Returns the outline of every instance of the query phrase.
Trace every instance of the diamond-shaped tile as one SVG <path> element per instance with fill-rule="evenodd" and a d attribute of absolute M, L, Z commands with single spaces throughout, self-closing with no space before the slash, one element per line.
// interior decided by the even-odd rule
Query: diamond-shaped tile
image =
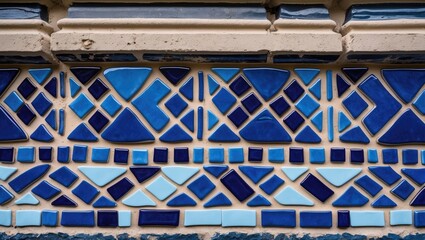
<path fill-rule="evenodd" d="M 165 105 L 175 117 L 178 117 L 181 113 L 188 105 L 177 93 L 171 97 L 165 104 Z"/>
<path fill-rule="evenodd" d="M 91 85 L 88 89 L 88 90 L 93 97 L 97 100 L 103 96 L 109 89 L 98 77 Z"/>
<path fill-rule="evenodd" d="M 313 98 L 311 98 L 307 93 L 304 97 L 295 104 L 296 108 L 300 110 L 307 118 L 311 116 L 311 114 L 315 112 L 320 106 L 319 102 L 318 104 Z"/>
<path fill-rule="evenodd" d="M 69 106 L 79 118 L 83 119 L 94 107 L 94 105 L 88 97 L 83 93 L 82 93 L 70 104 L 69 105 Z"/>
<path fill-rule="evenodd" d="M 152 194 L 159 200 L 163 201 L 176 191 L 177 189 L 175 186 L 163 177 L 161 175 L 157 178 L 147 186 L 146 187 L 147 190 Z"/>
<path fill-rule="evenodd" d="M 52 103 L 44 94 L 45 93 L 39 93 L 36 98 L 32 101 L 32 105 L 38 113 L 42 116 L 44 116 L 46 112 L 50 109 L 53 104 Z"/>

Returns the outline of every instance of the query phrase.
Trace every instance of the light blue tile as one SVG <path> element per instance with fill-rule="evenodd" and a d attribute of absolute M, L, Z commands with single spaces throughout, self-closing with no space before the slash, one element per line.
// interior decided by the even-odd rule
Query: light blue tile
<path fill-rule="evenodd" d="M 321 164 L 325 162 L 325 152 L 324 148 L 310 148 L 309 151 L 310 159 L 310 163 Z"/>
<path fill-rule="evenodd" d="M 121 227 L 130 227 L 131 225 L 131 211 L 125 210 L 120 210 L 122 211 L 118 211 L 118 226 Z"/>
<path fill-rule="evenodd" d="M 22 106 L 24 102 L 23 101 L 15 91 L 14 91 L 7 96 L 4 101 L 9 107 L 12 111 L 17 112 L 21 106 Z"/>
<path fill-rule="evenodd" d="M 39 204 L 39 200 L 32 194 L 29 192 L 23 196 L 15 201 L 14 203 L 17 205 L 37 205 Z"/>
<path fill-rule="evenodd" d="M 13 167 L 6 167 L 0 166 L 0 180 L 6 181 L 7 179 L 17 171 L 17 168 Z"/>
<path fill-rule="evenodd" d="M 16 216 L 15 225 L 19 227 L 32 226 L 41 226 L 41 211 L 35 210 L 16 210 L 15 214 Z"/>
<path fill-rule="evenodd" d="M 229 147 L 228 152 L 229 163 L 243 163 L 244 161 L 244 149 L 242 148 L 230 148 Z"/>
<path fill-rule="evenodd" d="M 33 147 L 19 147 L 18 150 L 17 157 L 17 161 L 19 162 L 26 163 L 30 163 L 34 162 L 35 148 Z"/>
<path fill-rule="evenodd" d="M 133 149 L 132 153 L 133 163 L 135 165 L 147 165 L 148 163 L 148 150 L 146 149 Z"/>
<path fill-rule="evenodd" d="M 10 210 L 0 210 L 0 226 L 11 226 L 12 222 L 12 211 Z"/>
<path fill-rule="evenodd" d="M 368 162 L 371 163 L 377 163 L 378 161 L 378 153 L 376 149 L 368 149 Z"/>
<path fill-rule="evenodd" d="M 337 187 L 339 187 L 343 185 L 359 174 L 362 170 L 361 168 L 353 168 L 333 167 L 326 167 L 322 168 L 316 168 L 316 171 L 331 184 Z"/>
<path fill-rule="evenodd" d="M 94 183 L 99 186 L 102 187 L 109 183 L 123 174 L 127 171 L 127 168 L 121 167 L 105 167 L 85 166 L 81 166 L 77 169 L 81 172 Z"/>
<path fill-rule="evenodd" d="M 283 205 L 307 206 L 313 206 L 314 202 L 290 186 L 288 186 L 285 188 L 277 194 L 274 197 L 277 202 Z"/>
<path fill-rule="evenodd" d="M 152 206 L 156 206 L 156 203 L 143 192 L 140 189 L 138 190 L 129 196 L 127 198 L 123 199 L 122 203 L 127 206 L 136 207 Z"/>
<path fill-rule="evenodd" d="M 223 163 L 224 161 L 224 148 L 209 148 L 209 162 L 212 163 Z"/>
<path fill-rule="evenodd" d="M 170 179 L 179 185 L 183 184 L 189 179 L 197 173 L 199 172 L 199 168 L 197 167 L 193 167 L 173 166 L 166 166 L 161 168 L 162 172 Z"/>
<path fill-rule="evenodd" d="M 107 163 L 109 159 L 110 149 L 111 148 L 106 148 L 96 147 L 95 149 L 95 146 L 92 150 L 92 160 L 93 162 L 102 163 Z"/>
<path fill-rule="evenodd" d="M 286 176 L 292 181 L 294 181 L 297 179 L 306 172 L 307 172 L 309 168 L 307 167 L 282 167 L 281 169 Z"/>
<path fill-rule="evenodd" d="M 222 221 L 222 211 L 220 210 L 185 210 L 184 226 L 216 226 L 221 225 Z"/>
<path fill-rule="evenodd" d="M 194 163 L 203 163 L 204 161 L 204 148 L 194 148 L 193 151 L 193 159 Z"/>
<path fill-rule="evenodd" d="M 390 212 L 390 225 L 394 226 L 395 225 L 411 225 L 413 222 L 413 215 L 412 210 L 393 210 L 391 211 Z"/>
<path fill-rule="evenodd" d="M 147 186 L 146 187 L 147 190 L 151 193 L 158 199 L 162 201 L 169 197 L 172 194 L 178 189 L 171 183 L 163 177 L 161 175 L 157 178 Z"/>
<path fill-rule="evenodd" d="M 385 218 L 384 211 L 368 211 L 350 210 L 350 222 L 352 227 L 384 227 L 385 225 Z"/>
<path fill-rule="evenodd" d="M 254 210 L 246 210 L 234 209 L 232 210 L 222 210 L 222 226 L 225 227 L 255 227 L 256 225 L 256 211 Z"/>
<path fill-rule="evenodd" d="M 269 148 L 268 151 L 268 156 L 269 162 L 278 163 L 283 163 L 284 161 L 284 149 L 282 148 Z"/>

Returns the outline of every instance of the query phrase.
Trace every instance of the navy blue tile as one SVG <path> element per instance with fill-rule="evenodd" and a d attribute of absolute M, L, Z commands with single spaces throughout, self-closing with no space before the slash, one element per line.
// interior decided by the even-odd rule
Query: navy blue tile
<path fill-rule="evenodd" d="M 350 149 L 350 159 L 351 163 L 359 164 L 364 163 L 364 153 L 363 149 Z"/>
<path fill-rule="evenodd" d="M 403 149 L 402 152 L 402 156 L 403 164 L 406 165 L 414 165 L 418 163 L 418 150 L 414 149 Z"/>
<path fill-rule="evenodd" d="M 234 125 L 238 128 L 248 119 L 248 116 L 243 109 L 239 106 L 227 116 L 232 121 Z"/>
<path fill-rule="evenodd" d="M 114 163 L 121 164 L 126 164 L 128 163 L 129 149 L 119 148 L 115 148 L 114 153 Z"/>
<path fill-rule="evenodd" d="M 109 122 L 109 119 L 99 110 L 97 110 L 88 121 L 90 125 L 94 128 L 97 133 L 100 133 Z"/>
<path fill-rule="evenodd" d="M 270 102 L 270 107 L 274 110 L 277 115 L 282 116 L 290 107 L 290 106 L 285 99 L 281 96 L 278 97 L 278 98 L 271 103 Z"/>
<path fill-rule="evenodd" d="M 331 162 L 345 162 L 346 159 L 345 148 L 331 148 L 330 158 Z"/>
<path fill-rule="evenodd" d="M 81 83 L 85 85 L 92 80 L 95 75 L 100 71 L 100 67 L 71 67 L 70 70 L 74 75 Z"/>
<path fill-rule="evenodd" d="M 154 148 L 154 154 L 153 161 L 156 163 L 167 163 L 168 161 L 168 148 Z"/>
<path fill-rule="evenodd" d="M 227 174 L 223 176 L 220 180 L 223 184 L 238 200 L 242 202 L 252 195 L 253 193 L 254 195 L 254 190 L 242 179 L 236 171 L 232 169 Z"/>
<path fill-rule="evenodd" d="M 100 227 L 118 227 L 118 211 L 108 210 L 100 210 L 98 211 L 97 212 L 97 226 Z"/>
<path fill-rule="evenodd" d="M 261 213 L 261 221 L 262 227 L 288 227 L 292 228 L 296 226 L 296 214 L 295 210 L 262 210 Z"/>
<path fill-rule="evenodd" d="M 332 212 L 330 211 L 301 211 L 300 214 L 300 227 L 305 228 L 331 228 L 332 226 Z"/>
<path fill-rule="evenodd" d="M 55 171 L 49 175 L 49 177 L 66 187 L 68 187 L 72 185 L 78 178 L 78 174 L 77 176 L 72 170 L 71 171 L 68 167 L 64 166 Z"/>
<path fill-rule="evenodd" d="M 85 145 L 74 145 L 72 157 L 72 160 L 75 162 L 86 162 L 87 152 L 88 147 Z"/>
<path fill-rule="evenodd" d="M 174 148 L 174 162 L 177 163 L 189 163 L 189 151 L 187 147 L 181 147 L 179 148 Z"/>
<path fill-rule="evenodd" d="M 372 196 L 374 196 L 380 192 L 383 188 L 382 186 L 381 186 L 367 175 L 365 175 L 359 178 L 360 179 L 355 180 L 355 183 Z"/>
<path fill-rule="evenodd" d="M 137 167 L 133 166 L 129 168 L 131 169 L 130 170 L 135 177 L 139 183 L 141 183 L 147 180 L 156 174 L 160 171 L 160 167 L 153 166 L 145 167 Z"/>
<path fill-rule="evenodd" d="M 277 175 L 273 175 L 273 176 L 261 184 L 260 183 L 260 188 L 266 193 L 269 195 L 270 195 L 278 188 L 284 183 L 284 180 L 283 180 L 279 177 Z"/>
<path fill-rule="evenodd" d="M 411 206 L 425 206 L 425 187 L 421 189 L 414 197 L 410 203 Z"/>
<path fill-rule="evenodd" d="M 99 193 L 99 190 L 94 187 L 89 183 L 87 181 L 83 180 L 77 187 L 72 190 L 72 193 L 78 197 L 87 204 L 90 204 Z"/>
<path fill-rule="evenodd" d="M 61 224 L 62 226 L 71 227 L 94 227 L 95 225 L 95 216 L 94 211 L 62 211 L 61 220 Z"/>
<path fill-rule="evenodd" d="M 402 180 L 399 184 L 392 189 L 391 192 L 392 193 L 400 198 L 400 199 L 405 200 L 412 194 L 415 189 L 408 181 L 404 180 Z"/>
<path fill-rule="evenodd" d="M 261 162 L 263 157 L 263 148 L 257 147 L 249 147 L 248 152 L 248 161 L 253 162 Z"/>
<path fill-rule="evenodd" d="M 38 156 L 39 154 L 39 160 L 45 162 L 51 162 L 52 160 L 52 152 L 53 148 L 51 147 L 39 147 Z"/>
<path fill-rule="evenodd" d="M 286 125 L 294 132 L 303 124 L 305 120 L 304 119 L 297 111 L 293 111 L 283 120 Z"/>
<path fill-rule="evenodd" d="M 324 202 L 335 193 L 316 177 L 310 173 L 306 176 L 306 177 L 301 183 L 300 185 L 322 202 Z"/>
<path fill-rule="evenodd" d="M 88 90 L 93 97 L 97 100 L 103 96 L 109 89 L 98 77 L 93 83 L 88 89 Z"/>
<path fill-rule="evenodd" d="M 190 69 L 191 68 L 185 67 L 176 67 L 172 66 L 174 67 L 160 67 L 159 69 L 161 72 L 166 78 L 168 80 L 175 86 L 189 73 Z"/>
<path fill-rule="evenodd" d="M 14 147 L 0 147 L 0 162 L 11 163 L 13 163 L 14 159 Z"/>
<path fill-rule="evenodd" d="M 189 184 L 187 187 L 190 190 L 201 200 L 202 200 L 212 191 L 216 188 L 216 187 L 206 175 L 203 175 L 201 176 Z"/>
<path fill-rule="evenodd" d="M 59 146 L 57 152 L 57 158 L 58 162 L 63 163 L 68 163 L 69 161 L 70 147 L 68 146 Z"/>
<path fill-rule="evenodd" d="M 350 212 L 347 210 L 338 210 L 337 215 L 338 223 L 337 223 L 338 228 L 348 228 L 350 225 Z"/>
<path fill-rule="evenodd" d="M 303 148 L 291 147 L 290 149 L 290 153 L 289 162 L 294 163 L 304 163 L 304 153 Z"/>
<path fill-rule="evenodd" d="M 356 83 L 368 70 L 368 68 L 352 67 L 346 67 L 341 69 L 342 71 L 348 78 L 351 82 Z"/>
<path fill-rule="evenodd" d="M 255 112 L 262 104 L 258 99 L 254 93 L 251 93 L 241 101 L 243 106 L 244 106 L 247 111 L 251 114 Z"/>
<path fill-rule="evenodd" d="M 20 193 L 30 185 L 40 178 L 49 170 L 50 166 L 49 164 L 43 164 L 32 168 L 24 172 L 9 182 L 9 185 L 15 192 Z"/>
<path fill-rule="evenodd" d="M 32 189 L 32 192 L 38 196 L 46 200 L 49 200 L 61 192 L 61 190 L 57 188 L 48 182 L 44 180 L 41 182 L 36 186 Z"/>
<path fill-rule="evenodd" d="M 24 104 L 17 112 L 17 115 L 25 125 L 29 126 L 36 117 L 35 113 L 33 112 L 28 104 Z"/>
<path fill-rule="evenodd" d="M 123 179 L 119 181 L 107 189 L 108 193 L 115 199 L 113 200 L 117 200 L 119 199 L 132 189 L 134 186 L 134 184 L 127 178 L 123 178 Z"/>
<path fill-rule="evenodd" d="M 293 80 L 289 85 L 289 86 L 284 89 L 285 94 L 287 95 L 292 102 L 294 102 L 305 92 L 304 90 L 299 83 L 295 80 Z"/>
<path fill-rule="evenodd" d="M 55 98 L 57 97 L 57 79 L 56 77 L 52 77 L 52 78 L 44 87 L 45 90 Z"/>
<path fill-rule="evenodd" d="M 242 75 L 240 75 L 230 84 L 229 88 L 238 96 L 240 96 L 247 92 L 247 91 L 251 89 L 251 87 L 246 81 Z"/>
<path fill-rule="evenodd" d="M 52 202 L 52 206 L 69 207 L 77 207 L 77 203 L 67 196 L 65 195 L 63 195 L 59 197 Z"/>
<path fill-rule="evenodd" d="M 28 100 L 37 89 L 37 87 L 28 79 L 30 78 L 25 78 L 18 87 L 17 89 L 20 94 L 27 100 Z"/>
<path fill-rule="evenodd" d="M 383 163 L 386 164 L 394 164 L 398 163 L 398 150 L 396 149 L 383 149 L 382 152 Z"/>
<path fill-rule="evenodd" d="M 141 226 L 178 226 L 179 224 L 180 214 L 180 210 L 147 210 L 141 209 L 140 211 L 139 209 L 139 214 L 138 225 Z"/>

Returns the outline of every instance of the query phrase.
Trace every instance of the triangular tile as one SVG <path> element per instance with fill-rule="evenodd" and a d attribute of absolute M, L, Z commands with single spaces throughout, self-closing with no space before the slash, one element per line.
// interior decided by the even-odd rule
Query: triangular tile
<path fill-rule="evenodd" d="M 71 207 L 77 207 L 77 203 L 67 196 L 66 195 L 62 195 L 56 199 L 51 203 L 53 207 L 54 206 Z"/>
<path fill-rule="evenodd" d="M 294 70 L 297 75 L 298 75 L 305 85 L 307 85 L 312 81 L 313 81 L 316 76 L 320 73 L 320 69 L 304 68 L 295 68 Z"/>
<path fill-rule="evenodd" d="M 343 185 L 359 174 L 362 170 L 361 168 L 351 168 L 335 167 L 332 167 L 328 168 L 316 168 L 316 171 L 331 184 L 337 187 L 339 187 Z"/>
<path fill-rule="evenodd" d="M 158 173 L 161 169 L 162 168 L 154 166 L 148 167 L 139 167 L 134 166 L 130 167 L 130 170 L 136 178 L 139 183 L 141 183 L 145 181 L 153 176 Z"/>
<path fill-rule="evenodd" d="M 161 168 L 162 172 L 170 179 L 179 185 L 185 184 L 184 183 L 198 172 L 199 172 L 199 168 L 197 167 L 190 167 L 170 166 L 166 166 Z"/>
<path fill-rule="evenodd" d="M 274 117 L 268 110 L 264 110 L 259 114 L 244 127 L 240 132 L 241 137 L 247 141 L 251 142 L 272 143 L 279 143 L 292 142 L 292 138 L 290 136 L 278 121 Z"/>
<path fill-rule="evenodd" d="M 238 68 L 212 68 L 211 70 L 217 75 L 224 81 L 227 83 L 238 73 L 240 69 Z"/>
<path fill-rule="evenodd" d="M 4 92 L 8 89 L 12 82 L 13 82 L 20 71 L 19 69 L 0 69 L 0 97 L 2 96 Z"/>
<path fill-rule="evenodd" d="M 262 206 L 271 206 L 271 204 L 265 197 L 260 194 L 259 194 L 255 196 L 255 197 L 248 201 L 247 206 L 251 207 Z"/>
<path fill-rule="evenodd" d="M 239 166 L 239 170 L 243 173 L 250 179 L 255 183 L 257 183 L 268 174 L 274 170 L 274 167 L 270 166 Z"/>
<path fill-rule="evenodd" d="M 232 203 L 227 196 L 220 192 L 205 203 L 204 206 L 206 208 L 210 207 L 225 206 L 232 206 Z"/>
<path fill-rule="evenodd" d="M 180 86 L 179 92 L 189 100 L 192 101 L 193 99 L 193 85 L 194 87 L 193 81 L 194 81 L 192 76 L 190 79 L 185 82 L 182 86 L 181 88 Z"/>
<path fill-rule="evenodd" d="M 188 206 L 195 206 L 197 205 L 195 201 L 188 195 L 185 193 L 181 193 L 173 198 L 169 201 L 167 202 L 167 206 L 177 207 Z"/>
<path fill-rule="evenodd" d="M 283 205 L 287 205 L 294 206 L 294 205 L 299 206 L 314 206 L 314 202 L 290 186 L 288 186 L 281 191 L 277 194 L 274 197 L 277 202 Z"/>
<path fill-rule="evenodd" d="M 69 134 L 68 139 L 72 141 L 93 142 L 99 141 L 98 140 L 98 138 L 90 131 L 85 123 L 82 123 L 79 125 Z"/>
<path fill-rule="evenodd" d="M 292 181 L 294 181 L 297 179 L 306 172 L 307 172 L 309 168 L 307 167 L 282 167 L 281 169 L 286 176 Z"/>
<path fill-rule="evenodd" d="M 423 187 L 414 197 L 410 203 L 410 206 L 425 206 L 425 187 Z"/>
<path fill-rule="evenodd" d="M 338 207 L 344 207 L 361 206 L 365 205 L 369 200 L 368 198 L 363 195 L 357 190 L 354 187 L 350 186 L 341 196 L 332 203 L 333 206 Z"/>
<path fill-rule="evenodd" d="M 222 175 L 225 171 L 227 171 L 229 167 L 226 165 L 204 165 L 203 168 L 204 170 L 212 175 L 217 178 Z"/>
<path fill-rule="evenodd" d="M 343 112 L 339 111 L 338 116 L 338 131 L 341 132 L 343 131 L 351 125 L 351 121 L 349 119 Z"/>
<path fill-rule="evenodd" d="M 296 142 L 305 143 L 319 143 L 321 142 L 321 138 L 312 130 L 310 126 L 307 125 L 304 129 L 302 129 L 295 139 Z"/>
<path fill-rule="evenodd" d="M 0 166 L 0 180 L 5 181 L 12 175 L 17 171 L 17 168 L 13 167 L 6 167 Z"/>
<path fill-rule="evenodd" d="M 192 132 L 194 132 L 194 111 L 192 108 L 192 110 L 188 112 L 185 116 L 184 116 L 179 120 Z"/>
<path fill-rule="evenodd" d="M 395 92 L 403 101 L 403 102 L 407 103 L 411 102 L 416 95 L 425 83 L 425 69 L 383 69 L 382 74 L 385 80 Z"/>
<path fill-rule="evenodd" d="M 29 139 L 24 131 L 18 124 L 9 114 L 0 103 L 0 125 L 2 128 L 2 134 L 0 134 L 0 142 L 19 141 L 23 141 Z"/>
<path fill-rule="evenodd" d="M 209 94 L 212 95 L 213 95 L 215 91 L 219 88 L 219 84 L 217 82 L 212 76 L 208 74 L 208 84 Z"/>
<path fill-rule="evenodd" d="M 54 140 L 54 138 L 50 132 L 47 129 L 44 125 L 45 124 L 41 124 L 30 136 L 31 139 L 36 141 L 45 142 L 50 142 Z"/>
<path fill-rule="evenodd" d="M 208 111 L 208 130 L 210 130 L 217 124 L 219 120 L 217 116 L 213 114 L 209 109 Z"/>
<path fill-rule="evenodd" d="M 104 196 L 102 196 L 94 202 L 93 205 L 94 208 L 113 208 L 117 206 L 116 202 Z"/>
<path fill-rule="evenodd" d="M 45 120 L 52 129 L 57 130 L 56 112 L 56 110 L 54 109 L 52 109 L 45 119 Z"/>
<path fill-rule="evenodd" d="M 287 81 L 290 75 L 289 71 L 280 69 L 268 68 L 244 68 L 243 72 L 253 86 L 263 98 L 263 99 L 267 101 L 271 99 L 276 93 L 280 91 L 280 90 Z"/>
<path fill-rule="evenodd" d="M 69 79 L 70 85 L 70 89 L 71 97 L 75 97 L 81 89 L 81 87 L 71 76 Z"/>
<path fill-rule="evenodd" d="M 151 142 L 155 140 L 155 138 L 131 110 L 127 107 L 121 112 L 112 124 L 107 127 L 101 135 L 103 139 L 112 142 L 120 142 L 124 143 L 137 142 Z"/>
<path fill-rule="evenodd" d="M 397 206 L 397 204 L 395 202 L 385 195 L 382 195 L 370 205 L 375 208 L 392 208 Z"/>
<path fill-rule="evenodd" d="M 401 170 L 404 175 L 405 175 L 419 185 L 423 185 L 425 182 L 425 168 L 402 168 Z"/>
<path fill-rule="evenodd" d="M 29 74 L 41 85 L 42 85 L 50 74 L 51 74 L 52 70 L 51 68 L 45 68 L 41 69 L 32 69 L 28 70 Z"/>
<path fill-rule="evenodd" d="M 340 134 L 340 139 L 342 142 L 353 143 L 358 143 L 367 144 L 371 141 L 369 139 L 363 131 L 359 126 L 356 126 L 347 131 L 341 135 Z"/>
<path fill-rule="evenodd" d="M 218 127 L 210 136 L 208 139 L 209 141 L 214 142 L 239 142 L 240 140 L 239 136 L 238 136 L 224 123 Z"/>
<path fill-rule="evenodd" d="M 349 89 L 350 85 L 350 84 L 345 81 L 339 74 L 336 75 L 336 79 L 337 89 L 338 97 L 340 97 Z"/>
<path fill-rule="evenodd" d="M 160 67 L 159 69 L 161 73 L 165 76 L 167 80 L 175 86 L 189 73 L 190 69 L 191 68 L 185 67 Z"/>
<path fill-rule="evenodd" d="M 54 77 L 44 86 L 44 88 L 49 94 L 55 98 L 57 97 L 57 79 L 58 78 Z"/>
<path fill-rule="evenodd" d="M 348 67 L 344 68 L 342 68 L 342 70 L 347 77 L 348 77 L 351 82 L 356 83 L 368 70 L 368 68 L 349 67 Z"/>
<path fill-rule="evenodd" d="M 321 98 L 321 79 L 320 79 L 314 83 L 309 89 L 310 92 L 315 96 L 317 100 L 320 100 Z"/>
<path fill-rule="evenodd" d="M 31 193 L 30 192 L 26 194 L 25 195 L 18 199 L 14 202 L 17 205 L 38 205 L 40 201 Z"/>
<path fill-rule="evenodd" d="M 126 198 L 122 200 L 122 203 L 127 206 L 134 207 L 157 206 L 156 205 L 156 203 L 143 192 L 140 189 L 138 190 Z"/>
<path fill-rule="evenodd" d="M 104 75 L 108 81 L 117 92 L 124 100 L 129 101 L 140 89 L 144 84 L 151 73 L 152 69 L 145 67 L 119 67 L 117 68 L 110 68 L 104 71 Z"/>
<path fill-rule="evenodd" d="M 96 75 L 97 75 L 100 70 L 100 67 L 71 67 L 70 70 L 79 81 L 84 85 L 85 85 Z"/>
<path fill-rule="evenodd" d="M 184 142 L 192 142 L 193 140 L 193 138 L 188 134 L 177 124 L 176 124 L 173 126 L 162 135 L 159 139 L 163 142 L 177 143 Z"/>
<path fill-rule="evenodd" d="M 78 169 L 80 171 L 88 178 L 94 183 L 99 186 L 102 187 L 106 185 L 123 174 L 127 171 L 127 169 L 123 167 L 105 167 L 83 166 L 79 166 Z"/>
<path fill-rule="evenodd" d="M 320 131 L 318 132 L 322 132 L 323 126 L 323 111 L 320 111 L 320 112 L 316 114 L 316 115 L 312 117 L 311 121 L 315 127 Z"/>

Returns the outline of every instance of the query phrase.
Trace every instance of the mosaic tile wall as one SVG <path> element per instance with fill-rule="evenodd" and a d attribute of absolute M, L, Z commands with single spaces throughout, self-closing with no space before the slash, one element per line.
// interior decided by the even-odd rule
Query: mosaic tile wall
<path fill-rule="evenodd" d="M 201 226 L 242 227 L 323 228 L 344 229 L 352 227 L 425 227 L 425 221 L 425 167 L 425 123 L 425 69 L 364 67 L 320 68 L 287 67 L 278 65 L 267 68 L 248 66 L 229 67 L 202 65 L 146 65 L 125 67 L 71 67 L 65 71 L 47 68 L 28 69 L 9 68 L 0 70 L 0 224 L 3 228 L 37 226 L 56 227 L 144 227 L 149 226 L 182 227 Z"/>

